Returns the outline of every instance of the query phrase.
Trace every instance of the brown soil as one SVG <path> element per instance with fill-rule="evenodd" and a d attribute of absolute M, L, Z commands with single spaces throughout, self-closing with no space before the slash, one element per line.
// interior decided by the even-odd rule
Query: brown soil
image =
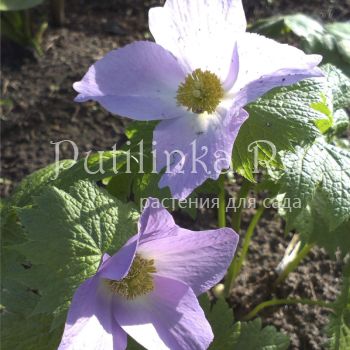
<path fill-rule="evenodd" d="M 75 94 L 71 87 L 73 82 L 79 80 L 91 64 L 110 50 L 124 45 L 134 40 L 150 39 L 147 24 L 147 9 L 162 1 L 116 0 L 72 0 L 67 7 L 67 19 L 65 27 L 60 29 L 51 28 L 45 33 L 43 45 L 45 55 L 39 59 L 34 59 L 30 53 L 7 42 L 2 41 L 2 97 L 12 100 L 14 106 L 10 109 L 3 108 L 1 135 L 2 139 L 1 147 L 2 169 L 0 181 L 2 196 L 6 197 L 24 176 L 54 161 L 54 147 L 49 141 L 72 140 L 79 146 L 80 155 L 87 151 L 107 149 L 124 141 L 123 130 L 128 120 L 112 116 L 94 103 L 78 105 L 73 102 Z M 258 303 L 266 293 L 266 282 L 281 258 L 289 240 L 283 237 L 282 221 L 270 210 L 265 215 L 258 228 L 249 252 L 249 259 L 233 291 L 231 301 L 238 317 Z M 299 268 L 276 293 L 280 297 L 294 296 L 316 298 L 333 301 L 338 290 L 340 267 L 320 250 L 315 249 Z M 289 334 L 292 340 L 292 349 L 318 350 L 324 348 L 325 335 L 323 329 L 327 319 L 327 312 L 315 307 L 292 306 L 266 310 L 262 315 L 265 323 L 275 325 Z M 259 0 L 243 1 L 249 21 L 281 13 L 303 12 L 324 20 L 344 20 L 350 18 L 350 7 L 347 0 L 328 1 L 314 0 Z M 215 213 L 200 214 L 194 225 L 187 217 L 179 216 L 180 224 L 204 229 L 215 225 Z M 45 17 L 46 7 L 42 6 L 35 11 L 38 18 Z M 248 210 L 243 219 L 244 228 L 248 224 L 251 214 Z M 63 152 L 65 157 L 71 157 L 72 151 L 68 148 Z"/>
<path fill-rule="evenodd" d="M 341 274 L 341 265 L 333 261 L 320 249 L 315 248 L 301 264 L 295 272 L 291 273 L 286 281 L 272 293 L 271 286 L 276 277 L 275 269 L 284 253 L 286 247 L 292 236 L 291 234 L 285 239 L 282 220 L 277 216 L 273 209 L 265 213 L 256 231 L 254 239 L 249 251 L 248 261 L 238 279 L 231 295 L 231 301 L 234 307 L 236 317 L 242 316 L 261 302 L 275 298 L 303 298 L 333 301 L 339 292 L 339 286 Z M 330 312 L 319 307 L 302 305 L 294 305 L 292 306 L 281 306 L 265 309 L 260 315 L 266 324 L 273 324 L 278 328 L 284 330 L 291 338 L 291 349 L 302 349 L 308 350 L 325 349 L 326 337 L 325 330 Z M 249 223 L 249 216 L 245 217 L 246 228 Z"/>
<path fill-rule="evenodd" d="M 271 287 L 277 276 L 275 270 L 282 258 L 286 248 L 292 237 L 291 232 L 286 238 L 284 232 L 284 223 L 274 209 L 266 209 L 255 231 L 249 250 L 246 262 L 237 280 L 228 300 L 234 311 L 235 319 L 239 320 L 261 302 L 275 298 L 306 298 L 315 300 L 334 301 L 339 293 L 341 278 L 341 263 L 330 259 L 320 248 L 314 248 L 298 267 L 296 271 L 290 274 L 287 280 L 273 291 Z M 327 337 L 324 329 L 328 322 L 329 311 L 319 307 L 302 305 L 291 305 L 267 308 L 259 314 L 265 325 L 272 325 L 289 335 L 291 342 L 290 350 L 326 350 Z M 216 228 L 216 212 L 207 210 L 200 213 L 194 223 L 192 219 L 179 213 L 175 213 L 175 220 L 184 227 L 200 230 L 211 228 Z M 256 209 L 247 209 L 243 212 L 240 244 L 242 244 L 246 230 Z M 227 223 L 230 227 L 231 219 L 231 212 L 227 217 Z"/>

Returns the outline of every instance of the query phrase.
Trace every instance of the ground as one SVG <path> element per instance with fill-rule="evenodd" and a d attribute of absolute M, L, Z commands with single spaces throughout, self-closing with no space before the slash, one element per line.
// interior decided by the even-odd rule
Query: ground
<path fill-rule="evenodd" d="M 90 65 L 109 51 L 136 40 L 150 39 L 147 23 L 147 9 L 162 1 L 117 0 L 71 0 L 67 6 L 65 28 L 49 28 L 45 34 L 43 44 L 44 56 L 36 60 L 28 53 L 6 42 L 2 41 L 2 97 L 11 99 L 13 103 L 12 110 L 3 109 L 1 134 L 2 138 L 1 151 L 2 164 L 1 183 L 1 195 L 6 197 L 23 177 L 55 160 L 54 145 L 50 143 L 69 139 L 78 144 L 80 156 L 90 150 L 110 149 L 114 144 L 120 145 L 124 142 L 123 131 L 128 121 L 111 115 L 94 103 L 77 104 L 73 102 L 75 94 L 71 84 L 80 79 Z M 283 224 L 274 211 L 267 211 L 258 227 L 249 253 L 248 261 L 232 293 L 230 300 L 238 317 L 258 303 L 267 293 L 269 280 L 291 237 L 284 237 Z M 334 300 L 339 289 L 340 266 L 325 255 L 323 251 L 315 249 L 298 269 L 276 293 L 278 297 L 305 297 L 323 299 L 327 301 Z M 272 308 L 262 314 L 265 324 L 273 324 L 290 335 L 292 340 L 291 349 L 319 350 L 324 348 L 325 335 L 324 328 L 327 321 L 327 312 L 316 307 L 298 306 Z M 350 18 L 350 7 L 347 1 L 299 0 L 243 0 L 249 22 L 272 15 L 302 12 L 324 21 L 344 20 Z M 197 229 L 215 225 L 215 213 L 201 214 L 194 224 Z M 180 224 L 193 227 L 193 222 L 178 214 L 177 219 Z M 244 215 L 242 236 L 253 212 L 248 210 Z M 47 11 L 45 5 L 35 11 L 38 18 L 45 18 Z M 72 150 L 68 145 L 62 154 L 66 157 L 72 157 Z"/>

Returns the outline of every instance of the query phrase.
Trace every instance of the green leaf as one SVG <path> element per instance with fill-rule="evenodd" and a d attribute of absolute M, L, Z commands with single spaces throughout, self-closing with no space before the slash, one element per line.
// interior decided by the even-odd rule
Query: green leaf
<path fill-rule="evenodd" d="M 139 344 L 132 338 L 129 336 L 128 335 L 127 346 L 127 350 L 144 350 L 145 348 Z"/>
<path fill-rule="evenodd" d="M 217 181 L 210 179 L 208 179 L 200 186 L 196 189 L 196 193 L 203 194 L 215 194 L 219 193 L 220 189 L 220 185 Z"/>
<path fill-rule="evenodd" d="M 349 105 L 349 79 L 333 66 L 327 65 L 322 68 L 326 76 L 329 94 L 326 98 L 322 96 L 322 101 L 310 105 L 328 118 L 319 119 L 315 123 L 323 132 L 327 132 L 326 137 L 329 142 L 333 136 L 335 144 L 327 143 L 324 137 L 319 137 L 313 145 L 296 146 L 294 151 L 284 152 L 282 158 L 285 168 L 277 182 L 280 186 L 279 194 L 283 196 L 284 203 L 294 204 L 285 210 L 281 209 L 280 212 L 286 217 L 287 223 L 286 230 L 295 229 L 299 231 L 304 242 L 315 243 L 325 248 L 332 255 L 339 248 L 344 255 L 350 248 L 349 240 L 350 200 L 350 153 L 344 143 L 340 143 L 334 136 L 344 131 L 349 124 L 348 117 L 344 110 L 338 109 L 332 114 L 333 107 L 332 102 L 339 108 Z"/>
<path fill-rule="evenodd" d="M 322 99 L 320 102 L 312 103 L 310 107 L 317 111 L 318 111 L 323 114 L 324 114 L 325 118 L 316 120 L 315 123 L 317 127 L 322 134 L 325 134 L 329 129 L 333 127 L 334 123 L 333 112 L 332 108 L 328 105 L 326 96 L 322 95 L 321 97 Z"/>
<path fill-rule="evenodd" d="M 76 162 L 73 160 L 64 160 L 50 165 L 33 173 L 22 180 L 8 201 L 8 207 L 23 207 L 32 204 L 33 197 L 39 195 L 47 185 L 53 185 L 62 189 L 68 189 L 75 181 L 83 180 L 98 181 L 115 174 L 120 173 L 122 168 L 128 160 L 128 155 L 123 151 L 104 151 L 89 156 Z M 136 162 L 130 158 L 130 163 Z"/>
<path fill-rule="evenodd" d="M 106 187 L 106 190 L 115 197 L 123 202 L 128 202 L 130 197 L 131 189 L 133 178 L 132 174 L 122 173 L 118 175 L 111 178 Z"/>
<path fill-rule="evenodd" d="M 53 319 L 51 315 L 42 315 L 32 316 L 33 311 L 40 298 L 37 291 L 31 289 L 22 281 L 16 281 L 15 276 L 21 273 L 30 266 L 23 256 L 13 249 L 14 245 L 23 241 L 25 236 L 16 214 L 12 208 L 10 209 L 5 207 L 2 212 L 1 229 L 1 311 L 1 339 L 3 348 L 19 350 L 25 349 L 34 350 L 38 350 L 57 349 L 61 333 L 61 328 L 54 332 L 50 332 L 50 325 Z"/>
<path fill-rule="evenodd" d="M 284 157 L 285 170 L 280 181 L 280 194 L 291 203 L 298 203 L 298 206 L 291 206 L 283 213 L 287 221 L 287 226 L 286 230 L 295 229 L 301 233 L 302 240 L 311 243 L 316 243 L 326 249 L 330 254 L 334 254 L 338 247 L 345 255 L 350 249 L 350 242 L 349 238 L 350 228 L 350 152 L 343 148 L 327 143 L 321 137 L 314 145 L 307 147 L 296 147 L 295 152 L 286 153 Z"/>
<path fill-rule="evenodd" d="M 348 265 L 344 268 L 344 273 L 343 284 L 342 288 L 341 293 L 337 299 L 334 304 L 334 308 L 335 312 L 330 316 L 329 323 L 327 327 L 327 332 L 330 338 L 328 346 L 329 350 L 346 350 L 350 349 L 350 264 L 346 264 Z"/>
<path fill-rule="evenodd" d="M 325 248 L 329 254 L 335 256 L 336 252 L 340 251 L 344 257 L 350 250 L 350 221 L 346 221 L 341 224 L 335 229 L 331 229 L 328 219 L 328 209 L 327 202 L 324 197 L 324 194 L 317 192 L 316 193 L 311 203 L 292 221 L 288 222 L 288 226 L 297 230 L 301 235 L 302 242 L 309 243 L 316 243 L 321 247 Z"/>
<path fill-rule="evenodd" d="M 300 13 L 284 16 L 275 16 L 268 18 L 259 20 L 250 27 L 251 31 L 263 34 L 266 36 L 274 38 L 278 38 L 283 35 L 286 35 L 292 32 L 296 35 L 302 38 L 307 38 L 316 36 L 321 35 L 324 31 L 323 25 L 318 22 L 310 17 Z"/>
<path fill-rule="evenodd" d="M 15 11 L 27 9 L 38 5 L 42 3 L 43 3 L 44 0 L 0 0 L 0 11 Z"/>
<path fill-rule="evenodd" d="M 296 35 L 302 37 L 307 37 L 319 35 L 323 33 L 323 26 L 318 22 L 310 17 L 300 13 L 291 15 L 283 16 L 276 16 L 264 19 L 259 20 L 250 27 L 251 31 L 263 34 L 269 37 L 277 38 L 285 34 L 292 32 Z"/>
<path fill-rule="evenodd" d="M 35 199 L 34 207 L 19 210 L 19 216 L 28 236 L 29 242 L 17 246 L 17 250 L 25 256 L 34 266 L 17 275 L 18 280 L 23 281 L 32 289 L 39 290 L 41 297 L 32 314 L 52 314 L 54 318 L 52 329 L 61 326 L 65 319 L 67 309 L 74 292 L 81 283 L 95 273 L 100 262 L 102 255 L 106 252 L 113 254 L 124 244 L 129 237 L 137 231 L 135 224 L 138 213 L 129 205 L 123 204 L 103 190 L 87 181 L 78 181 L 68 192 L 52 187 L 45 188 L 40 196 Z"/>
<path fill-rule="evenodd" d="M 337 39 L 341 40 L 343 39 L 350 40 L 350 27 L 349 22 L 334 22 L 326 25 L 324 26 L 326 27 L 328 32 L 334 35 Z"/>
<path fill-rule="evenodd" d="M 333 230 L 343 222 L 350 219 L 350 152 L 344 149 L 328 144 L 321 137 L 315 144 L 310 147 L 296 147 L 296 153 L 288 153 L 284 156 L 285 172 L 282 179 L 281 193 L 286 193 L 286 197 L 292 200 L 300 198 L 301 208 L 296 208 L 288 215 L 289 219 L 295 218 L 312 200 L 317 190 L 323 194 L 327 208 L 327 213 L 326 217 L 329 221 L 330 229 Z"/>
<path fill-rule="evenodd" d="M 130 123 L 127 128 L 125 132 L 125 133 L 129 140 L 132 140 L 131 145 L 135 151 L 139 147 L 138 145 L 140 141 L 144 140 L 144 148 L 150 150 L 152 147 L 153 133 L 154 129 L 157 124 L 157 122 L 149 121 L 147 122 L 135 121 L 131 123 Z"/>
<path fill-rule="evenodd" d="M 346 131 L 349 127 L 350 123 L 348 114 L 347 114 L 346 110 L 342 109 L 340 109 L 335 112 L 333 118 L 334 116 L 333 133 L 336 135 L 340 135 Z"/>
<path fill-rule="evenodd" d="M 128 149 L 135 158 L 142 157 L 143 162 L 135 163 L 133 164 L 131 175 L 132 179 L 130 187 L 136 204 L 138 207 L 142 198 L 146 198 L 150 196 L 159 198 L 159 199 L 172 197 L 168 188 L 163 189 L 159 189 L 158 183 L 162 174 L 154 173 L 152 171 L 153 163 L 151 154 L 152 148 L 153 132 L 157 122 L 140 122 L 136 121 L 129 125 L 125 133 L 129 140 L 124 147 L 124 149 Z"/>
<path fill-rule="evenodd" d="M 16 211 L 13 207 L 6 206 L 0 210 L 0 221 L 1 243 L 1 247 L 8 246 L 14 244 L 23 242 L 27 238 L 18 219 Z"/>
<path fill-rule="evenodd" d="M 321 24 L 315 20 L 310 17 L 300 13 L 299 14 L 289 15 L 284 18 L 284 22 L 288 29 L 292 31 L 296 36 L 307 38 L 313 36 L 319 35 L 323 33 L 323 28 Z"/>
<path fill-rule="evenodd" d="M 129 160 L 126 151 L 105 151 L 93 154 L 76 162 L 73 160 L 64 160 L 50 165 L 33 173 L 22 180 L 8 201 L 8 207 L 24 207 L 32 204 L 33 198 L 41 193 L 46 186 L 53 185 L 62 189 L 67 189 L 75 182 L 82 180 L 99 181 L 116 174 L 123 176 L 132 174 L 123 174 L 121 169 L 128 161 L 135 164 L 135 160 L 130 156 Z M 126 191 L 122 183 L 118 191 Z M 113 191 L 117 191 L 116 187 Z M 124 199 L 122 195 L 121 199 Z"/>
<path fill-rule="evenodd" d="M 225 350 L 231 348 L 232 340 L 231 341 L 233 326 L 233 314 L 232 310 L 228 305 L 225 300 L 221 299 L 216 300 L 214 304 L 211 303 L 207 295 L 205 293 L 199 297 L 199 301 L 204 313 L 212 328 L 214 335 L 214 339 L 209 348 L 213 350 Z"/>
<path fill-rule="evenodd" d="M 325 79 L 308 79 L 288 87 L 276 88 L 254 103 L 247 106 L 249 118 L 242 126 L 234 145 L 233 152 L 233 169 L 254 183 L 253 171 L 257 168 L 254 162 L 254 154 L 257 149 L 260 164 L 268 168 L 272 166 L 282 168 L 279 152 L 283 151 L 292 150 L 295 144 L 312 144 L 315 138 L 321 135 L 320 128 L 323 133 L 329 130 L 333 133 L 338 132 L 345 127 L 346 122 L 344 114 L 340 115 L 338 109 L 350 106 L 350 79 L 334 66 L 328 64 L 321 67 L 325 75 Z M 339 115 L 342 119 L 339 124 Z"/>
<path fill-rule="evenodd" d="M 308 53 L 316 53 L 322 55 L 324 63 L 330 63 L 336 66 L 342 70 L 347 76 L 350 76 L 350 59 L 349 40 L 339 40 L 334 36 L 326 31 L 322 36 L 312 37 L 302 45 L 304 50 Z"/>
<path fill-rule="evenodd" d="M 350 22 L 348 21 L 346 22 L 338 22 L 330 23 L 325 25 L 325 31 L 334 37 L 335 39 L 338 51 L 339 54 L 346 63 L 350 64 Z"/>
<path fill-rule="evenodd" d="M 133 192 L 135 196 L 135 202 L 140 203 L 141 198 L 146 198 L 150 196 L 156 197 L 160 199 L 167 198 L 171 198 L 170 191 L 168 187 L 161 189 L 159 188 L 158 183 L 160 179 L 161 175 L 157 174 L 145 173 L 135 177 L 135 180 L 133 184 Z"/>
<path fill-rule="evenodd" d="M 333 102 L 333 106 L 334 110 L 338 110 L 338 109 L 350 107 L 350 78 L 345 75 L 341 70 L 330 64 L 322 65 L 322 69 L 326 77 L 329 88 L 332 90 Z"/>
<path fill-rule="evenodd" d="M 39 315 L 31 316 L 31 312 L 40 298 L 35 292 L 29 289 L 25 285 L 12 281 L 8 281 L 2 284 L 2 300 L 1 321 L 2 325 L 1 330 L 2 347 L 5 349 L 22 350 L 52 350 L 57 349 L 60 339 L 62 333 L 62 329 L 58 329 L 50 333 L 50 324 L 52 321 L 52 316 L 48 315 Z"/>
<path fill-rule="evenodd" d="M 324 115 L 311 107 L 311 104 L 319 102 L 322 95 L 328 96 L 328 88 L 325 82 L 321 83 L 316 80 L 305 80 L 292 86 L 275 89 L 254 103 L 247 106 L 247 110 L 249 113 L 249 118 L 242 126 L 234 145 L 233 152 L 233 169 L 251 181 L 254 181 L 253 171 L 254 169 L 254 149 L 257 144 L 259 151 L 260 161 L 267 162 L 275 155 L 282 150 L 289 150 L 293 148 L 293 143 L 311 142 L 320 134 L 315 124 L 316 120 L 324 119 Z M 275 166 L 280 163 L 276 157 L 274 163 L 270 164 Z"/>
<path fill-rule="evenodd" d="M 123 151 L 120 150 L 116 151 L 100 151 L 97 153 L 92 154 L 80 160 L 67 169 L 61 172 L 55 184 L 61 188 L 67 188 L 76 181 L 83 180 L 98 181 L 114 175 L 118 173 L 128 160 L 128 155 Z M 129 161 L 132 162 L 131 155 Z"/>
<path fill-rule="evenodd" d="M 262 323 L 260 317 L 254 320 L 249 322 L 238 322 L 234 325 L 233 348 L 231 345 L 230 349 L 235 350 L 287 350 L 289 346 L 289 338 L 284 334 L 279 332 L 272 326 L 267 326 L 262 329 Z"/>
<path fill-rule="evenodd" d="M 28 176 L 23 180 L 21 182 L 14 192 L 9 200 L 8 205 L 16 207 L 23 207 L 32 203 L 33 196 L 39 195 L 44 187 L 55 182 L 57 177 L 57 173 L 58 173 L 71 166 L 75 163 L 73 160 L 64 160 L 57 163 L 52 164 L 33 173 Z"/>

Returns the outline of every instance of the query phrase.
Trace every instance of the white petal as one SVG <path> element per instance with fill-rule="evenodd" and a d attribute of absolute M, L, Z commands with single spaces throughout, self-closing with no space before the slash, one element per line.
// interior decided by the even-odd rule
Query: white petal
<path fill-rule="evenodd" d="M 240 95 L 238 99 L 244 101 L 238 105 L 241 107 L 254 100 L 273 88 L 278 86 L 289 85 L 306 78 L 321 75 L 321 71 L 316 67 L 323 58 L 319 55 L 307 55 L 302 51 L 292 46 L 285 44 L 281 44 L 275 41 L 253 33 L 245 33 L 240 35 L 237 41 L 239 61 L 239 71 L 237 79 L 230 92 L 230 96 Z"/>
<path fill-rule="evenodd" d="M 198 68 L 205 70 L 209 70 L 219 76 L 224 82 L 228 75 L 235 44 L 236 33 L 241 33 L 245 31 L 246 27 L 246 20 L 241 1 L 236 0 L 168 0 L 163 7 L 152 8 L 149 13 L 149 23 L 150 29 L 157 43 L 173 53 L 190 72 Z"/>

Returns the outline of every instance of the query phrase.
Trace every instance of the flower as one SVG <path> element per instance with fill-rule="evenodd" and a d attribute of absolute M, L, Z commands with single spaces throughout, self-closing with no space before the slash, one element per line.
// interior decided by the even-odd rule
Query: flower
<path fill-rule="evenodd" d="M 305 78 L 322 76 L 321 70 L 316 67 L 322 59 L 320 55 L 307 55 L 297 48 L 251 33 L 246 33 L 246 20 L 241 0 L 167 0 L 164 7 L 152 8 L 149 13 L 149 26 L 156 43 L 142 41 L 133 43 L 109 53 L 91 67 L 81 81 L 73 85 L 78 94 L 76 101 L 96 100 L 110 112 L 138 120 L 161 120 L 154 130 L 154 150 L 156 154 L 157 171 L 166 170 L 159 183 L 160 188 L 169 186 L 173 196 L 179 199 L 185 198 L 208 178 L 217 180 L 222 170 L 230 167 L 233 145 L 241 126 L 249 114 L 242 108 L 275 87 L 293 84 Z"/>
<path fill-rule="evenodd" d="M 213 338 L 211 328 L 200 307 L 196 296 L 208 290 L 222 279 L 231 261 L 238 242 L 238 235 L 229 228 L 196 232 L 181 228 L 175 224 L 171 215 L 160 205 L 158 200 L 150 198 L 139 222 L 139 233 L 134 236 L 113 256 L 105 254 L 96 274 L 81 285 L 76 292 L 72 300 L 59 350 L 125 349 L 127 344 L 127 334 L 147 349 L 165 349 L 178 350 L 207 349 Z"/>

